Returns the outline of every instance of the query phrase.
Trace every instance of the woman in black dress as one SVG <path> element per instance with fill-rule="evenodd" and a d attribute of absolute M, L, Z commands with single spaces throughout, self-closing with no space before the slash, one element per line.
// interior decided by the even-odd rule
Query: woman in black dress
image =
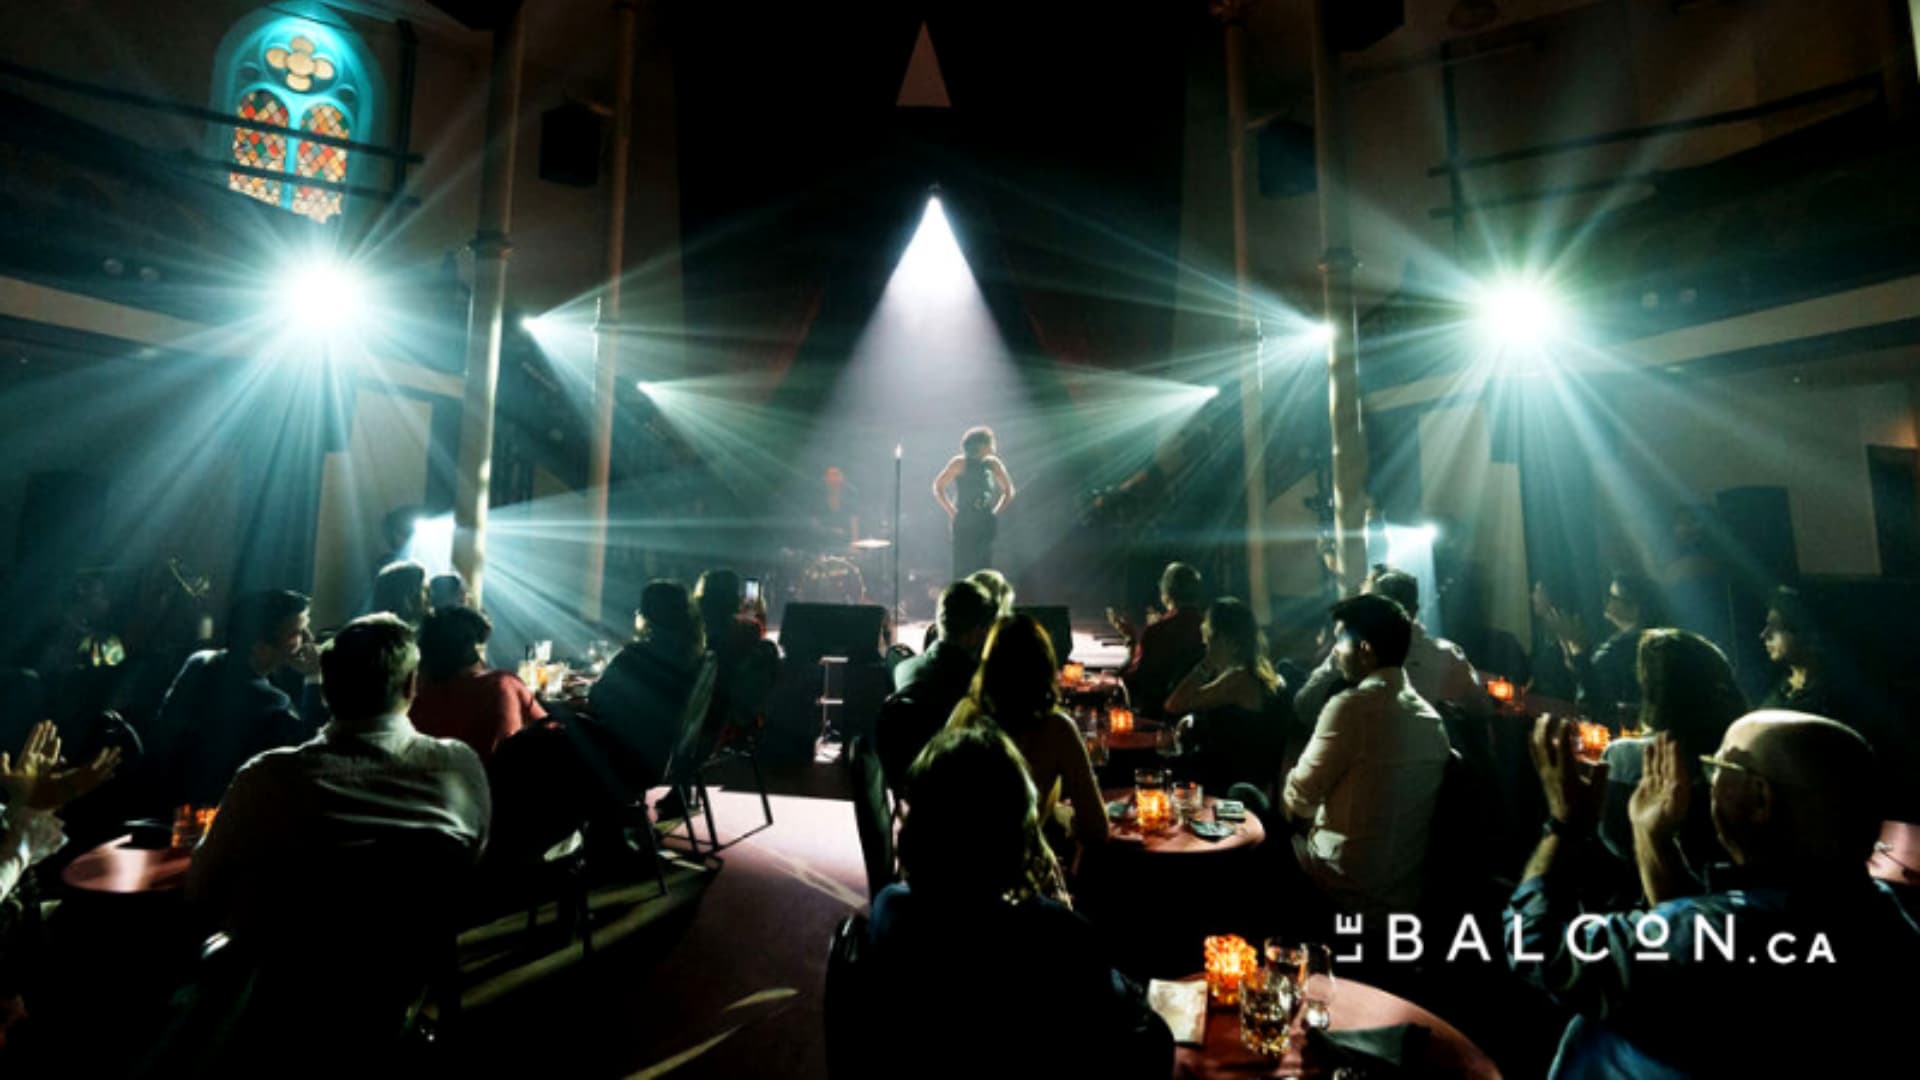
<path fill-rule="evenodd" d="M 1011 501 L 1016 491 L 1004 465 L 994 453 L 994 432 L 985 426 L 967 430 L 962 439 L 962 453 L 953 457 L 933 482 L 933 495 L 950 516 L 953 544 L 953 577 L 956 581 L 977 570 L 990 568 L 998 515 Z"/>

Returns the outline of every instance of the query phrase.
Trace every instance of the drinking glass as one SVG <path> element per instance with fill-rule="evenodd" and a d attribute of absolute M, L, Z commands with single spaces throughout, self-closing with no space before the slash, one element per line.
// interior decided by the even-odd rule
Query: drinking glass
<path fill-rule="evenodd" d="M 1270 1058 L 1280 1058 L 1289 1050 L 1293 1022 L 1300 1007 L 1300 999 L 1294 973 L 1285 966 L 1269 964 L 1260 968 L 1242 981 L 1239 997 L 1242 1042 L 1247 1048 Z"/>
<path fill-rule="evenodd" d="M 1164 759 L 1171 759 L 1179 756 L 1181 752 L 1179 741 L 1179 724 L 1170 722 L 1162 725 L 1155 734 L 1154 752 Z"/>
<path fill-rule="evenodd" d="M 1205 804 L 1203 789 L 1199 782 L 1177 782 L 1173 787 L 1172 797 L 1174 809 L 1179 820 L 1183 824 L 1197 819 Z"/>
<path fill-rule="evenodd" d="M 1328 944 L 1307 943 L 1297 949 L 1299 989 L 1303 1004 L 1302 1013 L 1305 1026 L 1326 1030 L 1331 1024 L 1331 1004 L 1336 986 L 1331 948 Z"/>

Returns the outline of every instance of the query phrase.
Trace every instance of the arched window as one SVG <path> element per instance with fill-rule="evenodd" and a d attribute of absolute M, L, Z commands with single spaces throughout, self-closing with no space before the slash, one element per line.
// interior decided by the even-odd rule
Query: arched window
<path fill-rule="evenodd" d="M 256 12 L 238 21 L 222 42 L 213 81 L 214 108 L 257 124 L 285 130 L 285 134 L 252 126 L 233 126 L 218 150 L 237 169 L 228 174 L 228 188 L 323 223 L 337 218 L 346 207 L 343 191 L 298 182 L 303 179 L 345 184 L 365 171 L 364 155 L 325 139 L 371 141 L 377 134 L 378 72 L 366 64 L 364 46 L 334 11 L 317 4 L 287 4 Z"/>

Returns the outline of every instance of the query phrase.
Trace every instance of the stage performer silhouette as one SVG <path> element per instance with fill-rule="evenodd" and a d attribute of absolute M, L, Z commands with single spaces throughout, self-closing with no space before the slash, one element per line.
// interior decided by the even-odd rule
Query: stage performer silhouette
<path fill-rule="evenodd" d="M 953 580 L 958 580 L 975 571 L 993 567 L 992 551 L 998 516 L 1014 498 L 1015 488 L 1004 464 L 995 454 L 995 436 L 990 428 L 982 426 L 969 429 L 961 439 L 962 452 L 951 459 L 935 479 L 932 489 L 935 498 L 949 515 L 953 546 Z"/>

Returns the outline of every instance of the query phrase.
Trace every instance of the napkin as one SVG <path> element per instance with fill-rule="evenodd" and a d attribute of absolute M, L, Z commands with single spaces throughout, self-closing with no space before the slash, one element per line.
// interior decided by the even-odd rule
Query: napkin
<path fill-rule="evenodd" d="M 1417 1075 L 1430 1032 L 1419 1024 L 1402 1024 L 1385 1027 L 1338 1031 L 1308 1030 L 1303 1057 L 1321 1068 L 1354 1067 L 1362 1070 L 1373 1080 L 1392 1077 Z"/>
<path fill-rule="evenodd" d="M 1151 1009 L 1165 1021 L 1177 1043 L 1199 1045 L 1204 1043 L 1208 1004 L 1207 983 L 1203 980 L 1166 981 L 1154 979 L 1148 983 L 1148 1002 Z"/>

